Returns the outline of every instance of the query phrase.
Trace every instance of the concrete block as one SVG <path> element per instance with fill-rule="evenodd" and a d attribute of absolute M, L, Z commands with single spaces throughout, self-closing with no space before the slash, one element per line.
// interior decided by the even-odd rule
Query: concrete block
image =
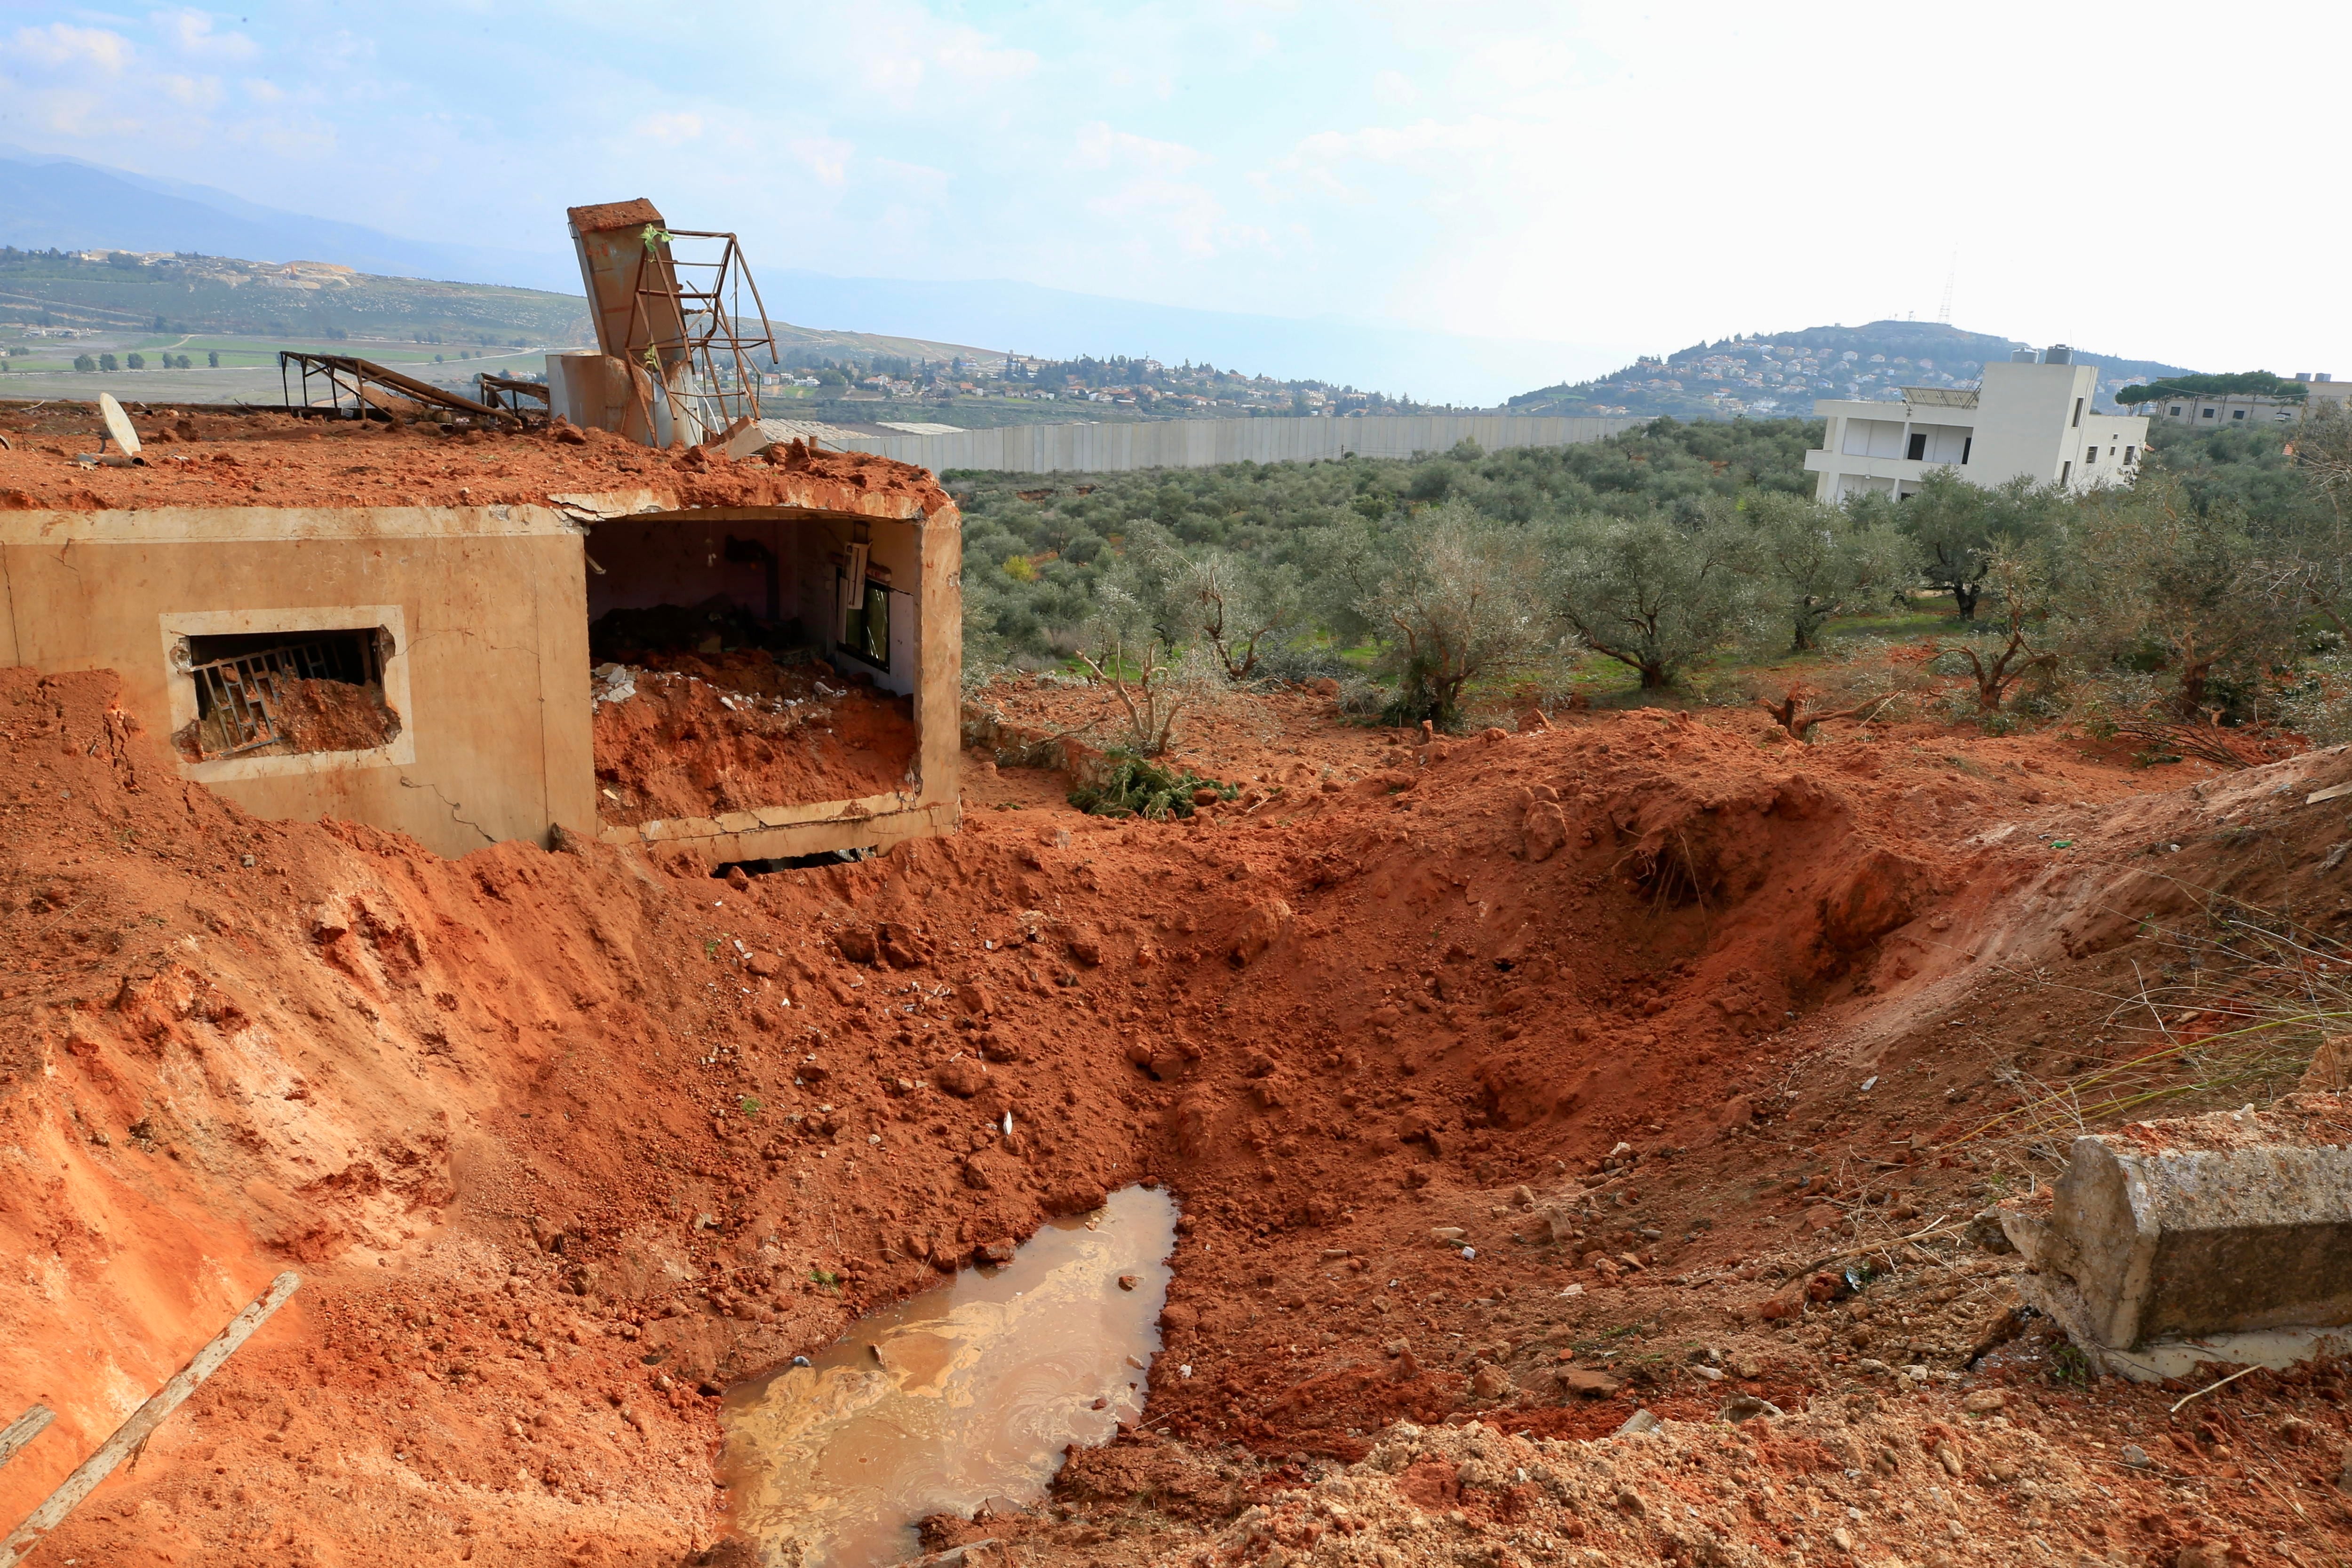
<path fill-rule="evenodd" d="M 2339 1096 L 2313 1094 L 2284 1104 L 2279 1114 L 2242 1112 L 2147 1123 L 2075 1141 L 2066 1172 L 2044 1205 L 2004 1206 L 2001 1225 L 2033 1269 L 2034 1293 L 2086 1351 L 2137 1352 L 2193 1342 L 2209 1349 L 2225 1336 L 2276 1336 L 2352 1324 L 2352 1144 Z"/>

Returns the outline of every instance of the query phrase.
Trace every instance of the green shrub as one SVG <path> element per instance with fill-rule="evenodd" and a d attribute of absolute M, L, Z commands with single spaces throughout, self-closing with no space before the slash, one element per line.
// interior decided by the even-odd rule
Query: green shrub
<path fill-rule="evenodd" d="M 1190 817 L 1195 812 L 1195 793 L 1202 789 L 1213 790 L 1220 800 L 1233 800 L 1238 794 L 1238 785 L 1206 778 L 1187 770 L 1180 773 L 1131 752 L 1106 752 L 1108 772 L 1070 792 L 1071 805 L 1088 814 L 1117 817 L 1136 816 L 1150 820 Z"/>

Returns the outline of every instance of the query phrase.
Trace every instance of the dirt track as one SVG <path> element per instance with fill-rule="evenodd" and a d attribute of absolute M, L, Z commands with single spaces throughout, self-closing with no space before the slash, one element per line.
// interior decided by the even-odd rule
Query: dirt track
<path fill-rule="evenodd" d="M 718 881 L 699 864 L 506 845 L 449 863 L 368 828 L 255 823 L 177 777 L 95 674 L 48 679 L 0 674 L 9 833 L 0 876 L 0 1397 L 52 1404 L 59 1423 L 0 1476 L 0 1513 L 15 1519 L 279 1267 L 305 1272 L 303 1292 L 46 1551 L 56 1562 L 671 1563 L 728 1553 L 710 1388 L 830 1339 L 857 1312 L 1131 1179 L 1169 1183 L 1186 1214 L 1146 1431 L 1075 1460 L 1052 1509 L 984 1524 L 1022 1562 L 2334 1562 L 2347 1544 L 2340 1377 L 2249 1378 L 2167 1422 L 2172 1394 L 2066 1384 L 1970 1222 L 2000 1171 L 1958 1137 L 2000 1100 L 1994 1069 L 2092 1052 L 2140 922 L 2213 886 L 2340 922 L 2343 806 L 2299 804 L 2348 767 L 2332 752 L 2200 784 L 2189 767 L 2137 771 L 2055 737 L 1992 741 L 1922 729 L 1797 749 L 1757 716 L 1606 715 L 1552 731 L 1415 746 L 1330 724 L 1316 699 L 1272 698 L 1204 733 L 1200 762 L 1251 787 L 1196 826 L 1103 823 L 1068 809 L 1054 775 L 973 763 L 963 834 L 858 866 Z M 1668 1420 L 1664 1437 L 1593 1444 L 1641 1406 Z M 1858 1296 L 1822 1267 L 1860 1255 L 1884 1261 Z M 1788 1413 L 1727 1426 L 1740 1395 Z"/>

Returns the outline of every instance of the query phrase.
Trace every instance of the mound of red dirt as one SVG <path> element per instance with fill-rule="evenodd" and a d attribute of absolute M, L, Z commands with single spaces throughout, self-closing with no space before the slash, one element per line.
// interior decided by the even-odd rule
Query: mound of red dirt
<path fill-rule="evenodd" d="M 2223 784 L 2227 825 L 2190 791 L 2111 810 L 2157 782 L 2052 742 L 1969 742 L 1925 729 L 1812 749 L 1655 712 L 1417 749 L 1275 703 L 1225 758 L 1254 788 L 1183 826 L 1080 817 L 1052 776 L 976 767 L 963 833 L 856 865 L 719 881 L 691 859 L 507 844 L 451 862 L 372 829 L 257 822 L 180 780 L 95 674 L 48 679 L 0 673 L 10 833 L 0 868 L 0 1144 L 22 1178 L 1 1188 L 0 1397 L 51 1404 L 60 1422 L 0 1475 L 0 1513 L 23 1510 L 280 1267 L 305 1273 L 304 1290 L 47 1549 L 63 1560 L 677 1563 L 723 1534 L 711 1389 L 831 1339 L 859 1312 L 1129 1180 L 1170 1183 L 1185 1209 L 1146 1435 L 1075 1470 L 1063 1518 L 1006 1524 L 1033 1563 L 1265 1553 L 1234 1508 L 1275 1504 L 1293 1552 L 1342 1460 L 1370 1509 L 1462 1511 L 1464 1537 L 1384 1532 L 1416 1563 L 1471 1544 L 1531 1561 L 1568 1521 L 1528 1454 L 1588 1492 L 1601 1482 L 1536 1443 L 1607 1435 L 1640 1405 L 1696 1432 L 1739 1398 L 1804 1415 L 1801 1426 L 1747 1426 L 1794 1492 L 1708 1513 L 1722 1548 L 1778 1554 L 1882 1496 L 1844 1479 L 1900 1436 L 1892 1475 L 2004 1489 L 1962 1430 L 1987 1392 L 2056 1442 L 2073 1421 L 2161 1423 L 2161 1407 L 2021 1382 L 2002 1269 L 1966 1228 L 1988 1173 L 1916 1140 L 1968 1097 L 1990 1104 L 1999 1067 L 2053 994 L 1996 963 L 1999 944 L 2084 966 L 2119 962 L 2109 931 L 2070 958 L 2056 933 L 2128 869 L 2118 833 L 2158 826 L 2208 878 L 2343 834 L 2341 816 L 2295 806 L 2338 758 L 2310 757 Z M 1622 1505 L 1603 1537 L 1625 1561 L 1703 1560 L 1682 1518 Z M 2154 1473 L 2108 1468 L 2099 1482 L 2157 1521 L 2147 1540 L 2215 1539 Z M 1982 1491 L 1974 1530 L 1990 1549 L 2070 1525 L 2016 1490 Z M 1909 1501 L 1870 1517 L 1911 1561 L 1950 1550 L 1940 1513 Z M 2334 1433 L 2326 1382 L 2245 1381 L 2273 1413 Z M 1398 1418 L 1530 1435 L 1513 1449 L 1466 1437 L 1378 1447 Z M 2231 1492 L 2232 1516 L 2284 1532 L 2322 1529 L 2275 1500 Z M 2167 1462 L 2222 1473 L 2210 1443 Z M 2302 1442 L 2237 1433 L 2241 1453 Z"/>
<path fill-rule="evenodd" d="M 307 679 L 275 682 L 270 708 L 277 741 L 238 752 L 237 755 L 252 757 L 308 752 L 331 752 L 369 750 L 390 743 L 400 732 L 400 721 L 387 704 L 381 684 Z M 215 714 L 191 722 L 172 737 L 175 750 L 192 761 L 226 748 L 232 740 L 220 727 L 225 715 Z"/>
<path fill-rule="evenodd" d="M 600 819 L 613 825 L 711 816 L 764 806 L 842 800 L 916 788 L 917 734 L 910 700 L 852 683 L 823 663 L 781 666 L 756 650 L 715 658 L 655 656 L 652 668 L 608 667 L 599 674 L 593 734 Z"/>
<path fill-rule="evenodd" d="M 440 426 L 307 419 L 282 414 L 223 415 L 134 406 L 131 418 L 144 446 L 142 467 L 82 467 L 75 455 L 98 451 L 104 428 L 94 404 L 55 404 L 32 411 L 1 411 L 0 508 L 79 510 L 170 506 L 474 506 L 546 503 L 551 495 L 651 490 L 680 506 L 791 506 L 878 515 L 930 515 L 950 503 L 928 470 L 867 454 L 826 451 L 793 442 L 738 463 L 702 450 L 656 451 L 604 431 L 574 431 L 570 441 L 550 431 L 439 433 Z"/>

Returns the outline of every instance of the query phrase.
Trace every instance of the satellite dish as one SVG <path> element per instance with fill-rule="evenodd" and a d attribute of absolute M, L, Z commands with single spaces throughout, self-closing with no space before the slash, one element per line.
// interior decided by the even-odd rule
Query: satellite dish
<path fill-rule="evenodd" d="M 123 409 L 111 394 L 101 392 L 98 400 L 100 410 L 110 436 L 125 457 L 137 457 L 142 449 L 141 441 Z"/>

